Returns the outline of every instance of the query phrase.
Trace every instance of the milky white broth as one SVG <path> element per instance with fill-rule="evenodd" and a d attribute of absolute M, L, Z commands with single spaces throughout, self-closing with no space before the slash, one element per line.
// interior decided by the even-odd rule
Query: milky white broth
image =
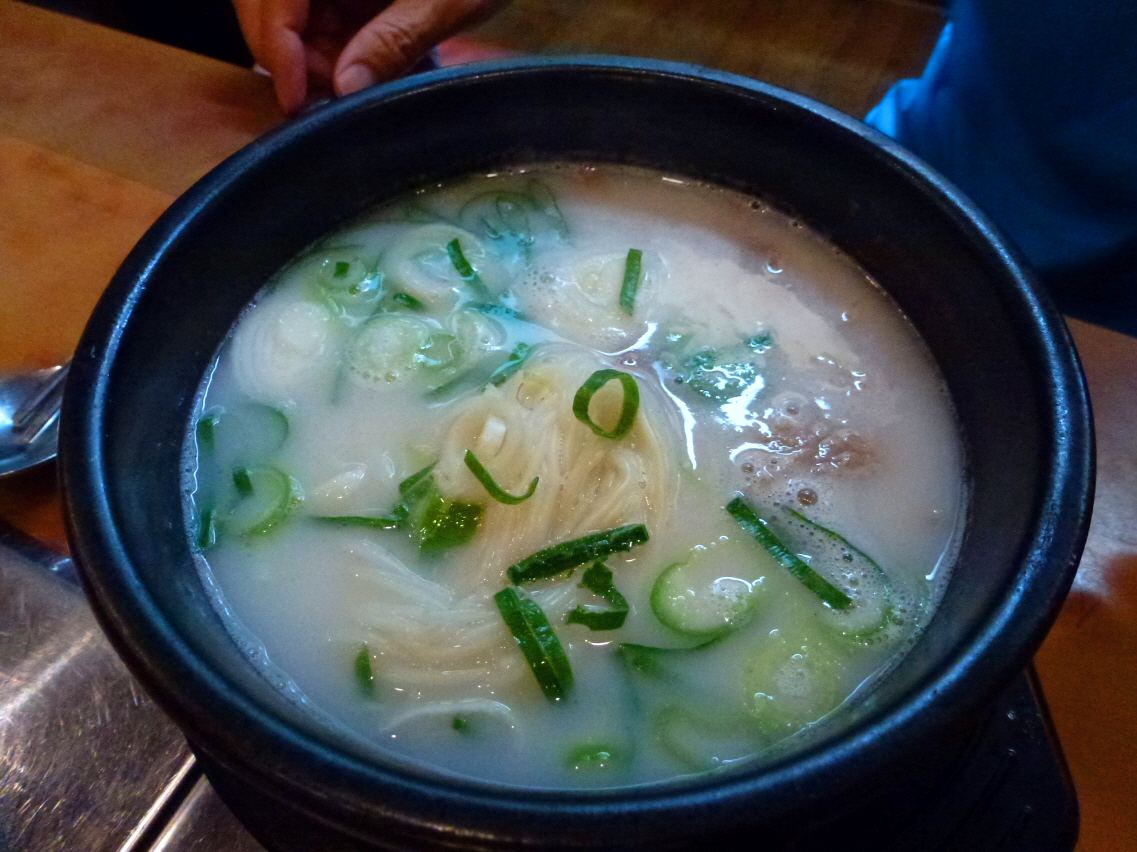
<path fill-rule="evenodd" d="M 221 350 L 188 445 L 198 468 L 190 484 L 191 533 L 201 549 L 201 571 L 232 631 L 283 688 L 386 750 L 454 773 L 508 784 L 559 787 L 625 785 L 729 766 L 833 723 L 909 647 L 941 595 L 957 541 L 964 493 L 960 442 L 946 390 L 926 350 L 897 308 L 854 264 L 802 225 L 746 196 L 628 168 L 559 166 L 519 169 L 413 195 L 384 207 L 305 252 L 259 294 Z M 592 559 L 571 572 L 519 585 L 518 596 L 539 604 L 571 665 L 573 681 L 558 698 L 546 695 L 493 597 L 511 584 L 505 569 L 538 550 L 585 534 L 644 523 L 649 541 L 602 559 L 630 611 L 619 629 L 599 631 L 565 619 L 575 608 L 610 609 L 604 598 L 579 585 Z M 481 513 L 470 541 L 422 555 L 413 519 L 390 529 L 318 518 L 397 518 L 401 483 L 430 464 L 431 505 Z M 597 436 L 572 410 L 577 389 L 601 368 L 631 375 L 642 398 L 630 431 L 618 438 Z M 809 566 L 854 601 L 849 617 L 779 563 L 726 506 L 740 497 Z M 624 401 L 621 378 L 603 385 L 586 410 L 597 426 L 612 432 Z M 464 464 L 471 449 L 503 490 L 519 497 L 538 476 L 532 497 L 514 505 L 497 502 Z M 631 248 L 643 253 L 630 317 L 619 301 Z M 520 344 L 531 352 L 514 374 L 489 381 Z"/>

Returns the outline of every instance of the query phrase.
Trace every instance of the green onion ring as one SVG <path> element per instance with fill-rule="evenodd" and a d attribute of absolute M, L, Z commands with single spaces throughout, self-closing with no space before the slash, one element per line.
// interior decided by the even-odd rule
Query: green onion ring
<path fill-rule="evenodd" d="M 539 482 L 539 477 L 534 476 L 525 493 L 519 496 L 515 496 L 507 492 L 499 486 L 485 467 L 471 450 L 467 450 L 464 459 L 466 465 L 471 472 L 483 486 L 492 498 L 503 504 L 514 505 L 522 503 L 533 495 Z"/>
<path fill-rule="evenodd" d="M 601 369 L 593 373 L 578 390 L 573 401 L 572 410 L 577 419 L 586 425 L 598 436 L 614 440 L 622 438 L 631 430 L 638 412 L 640 397 L 638 385 L 633 375 L 614 369 Z M 614 428 L 610 431 L 604 429 L 592 420 L 589 414 L 589 406 L 594 395 L 611 380 L 618 380 L 624 388 L 624 398 L 620 416 Z"/>

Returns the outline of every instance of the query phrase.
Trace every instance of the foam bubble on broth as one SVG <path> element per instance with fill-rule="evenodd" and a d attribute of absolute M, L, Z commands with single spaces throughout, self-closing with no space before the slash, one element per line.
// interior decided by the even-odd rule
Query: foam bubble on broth
<path fill-rule="evenodd" d="M 928 353 L 894 304 L 844 256 L 800 224 L 740 194 L 631 169 L 551 166 L 517 170 L 424 191 L 385 206 L 309 249 L 266 287 L 238 322 L 207 383 L 188 451 L 198 459 L 186 496 L 201 569 L 236 637 L 261 643 L 269 676 L 383 751 L 449 772 L 515 786 L 585 787 L 646 783 L 761 759 L 831 725 L 911 646 L 942 594 L 958 541 L 964 496 L 962 452 L 948 396 Z M 571 665 L 572 685 L 552 701 L 495 602 L 511 566 L 543 548 L 608 529 L 645 524 L 649 541 L 602 558 L 629 613 L 617 629 L 592 630 L 571 613 L 611 610 L 613 598 L 581 584 L 591 559 L 570 573 L 520 583 L 519 596 L 539 606 Z M 573 411 L 579 388 L 601 369 L 631 375 L 640 398 L 627 434 L 603 438 L 625 405 L 624 379 L 604 383 L 585 409 L 596 430 Z M 533 493 L 519 502 L 498 501 L 467 465 L 469 449 L 508 498 Z M 638 250 L 641 267 L 631 305 L 621 303 L 630 249 Z M 789 558 L 763 540 L 746 512 L 775 534 Z"/>

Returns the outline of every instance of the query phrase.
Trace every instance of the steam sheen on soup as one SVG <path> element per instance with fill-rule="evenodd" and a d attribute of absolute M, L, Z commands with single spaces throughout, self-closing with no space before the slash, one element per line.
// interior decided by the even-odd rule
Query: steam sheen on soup
<path fill-rule="evenodd" d="M 940 597 L 955 550 L 963 497 L 962 457 L 950 403 L 929 354 L 893 303 L 850 261 L 800 224 L 750 198 L 720 189 L 634 170 L 566 165 L 513 170 L 415 194 L 385 206 L 310 249 L 270 282 L 236 324 L 205 386 L 188 450 L 196 461 L 187 499 L 201 570 L 233 632 L 285 691 L 384 750 L 453 773 L 507 784 L 570 787 L 633 784 L 721 768 L 780 750 L 834 723 L 912 643 Z"/>

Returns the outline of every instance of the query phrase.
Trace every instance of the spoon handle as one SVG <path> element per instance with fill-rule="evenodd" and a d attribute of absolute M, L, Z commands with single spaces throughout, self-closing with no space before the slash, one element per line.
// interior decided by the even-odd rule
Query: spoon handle
<path fill-rule="evenodd" d="M 35 440 L 59 415 L 64 382 L 69 370 L 69 362 L 56 368 L 39 390 L 25 401 L 12 417 L 12 431 L 19 443 L 25 445 Z"/>

